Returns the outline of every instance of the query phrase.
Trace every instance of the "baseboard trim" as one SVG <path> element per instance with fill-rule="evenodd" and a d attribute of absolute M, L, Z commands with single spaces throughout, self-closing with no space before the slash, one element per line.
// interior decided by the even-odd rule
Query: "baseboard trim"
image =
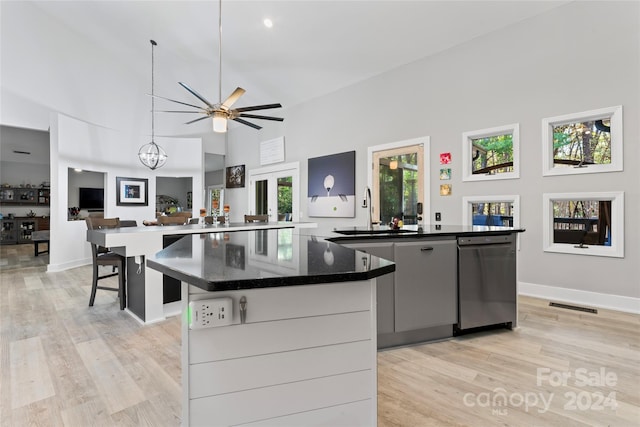
<path fill-rule="evenodd" d="M 630 313 L 640 314 L 640 298 L 628 297 L 580 290 L 543 285 L 523 282 L 518 282 L 518 295 L 528 296 L 562 302 L 601 308 Z"/>
<path fill-rule="evenodd" d="M 66 270 L 92 264 L 92 258 L 82 259 L 68 262 L 60 264 L 47 264 L 47 273 L 61 272 Z"/>

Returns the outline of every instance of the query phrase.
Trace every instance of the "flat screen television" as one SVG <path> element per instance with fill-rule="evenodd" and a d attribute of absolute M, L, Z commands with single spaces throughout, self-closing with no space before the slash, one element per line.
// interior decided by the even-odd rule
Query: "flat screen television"
<path fill-rule="evenodd" d="M 104 188 L 79 188 L 79 205 L 80 209 L 94 210 L 104 210 Z"/>

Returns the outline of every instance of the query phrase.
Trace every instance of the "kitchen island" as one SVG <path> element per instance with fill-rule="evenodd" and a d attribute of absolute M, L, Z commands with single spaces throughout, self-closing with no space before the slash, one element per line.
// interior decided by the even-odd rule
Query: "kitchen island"
<path fill-rule="evenodd" d="M 146 266 L 145 259 L 161 250 L 182 236 L 191 234 L 212 233 L 228 233 L 232 232 L 259 229 L 297 228 L 316 227 L 316 223 L 281 222 L 275 223 L 232 223 L 227 226 L 206 224 L 138 227 L 125 227 L 114 229 L 87 230 L 87 241 L 110 249 L 114 252 L 126 257 L 127 287 L 127 304 L 126 311 L 142 323 L 148 324 L 164 320 L 168 317 L 179 314 L 181 310 L 179 284 L 175 286 L 175 281 Z"/>
<path fill-rule="evenodd" d="M 148 267 L 182 281 L 182 331 L 183 425 L 330 425 L 375 426 L 377 417 L 376 346 L 376 279 L 395 270 L 393 262 L 336 244 L 301 229 L 266 229 L 242 232 L 202 234 L 184 237 L 147 260 Z"/>

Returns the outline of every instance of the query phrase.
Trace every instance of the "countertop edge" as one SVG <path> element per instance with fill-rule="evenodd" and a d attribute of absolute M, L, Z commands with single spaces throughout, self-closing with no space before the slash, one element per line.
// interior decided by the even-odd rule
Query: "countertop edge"
<path fill-rule="evenodd" d="M 176 271 L 151 259 L 147 259 L 147 266 L 163 274 L 167 274 L 176 279 L 188 283 L 206 291 L 212 292 L 290 286 L 351 282 L 367 280 L 390 273 L 395 272 L 395 264 L 391 264 L 375 268 L 371 270 L 360 272 L 308 275 L 299 275 L 279 277 L 265 277 L 253 279 L 239 280 L 226 280 L 218 282 L 210 282 L 194 276 Z"/>

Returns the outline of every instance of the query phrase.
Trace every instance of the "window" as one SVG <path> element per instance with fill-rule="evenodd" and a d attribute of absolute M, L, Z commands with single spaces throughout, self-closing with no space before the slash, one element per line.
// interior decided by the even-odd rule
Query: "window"
<path fill-rule="evenodd" d="M 215 208 L 217 211 L 217 215 L 221 215 L 222 210 L 222 206 L 224 206 L 224 190 L 221 184 L 214 186 L 209 186 L 207 190 L 207 197 L 209 209 L 208 215 L 212 215 Z"/>
<path fill-rule="evenodd" d="M 427 185 L 428 174 L 425 170 L 426 158 L 425 142 L 428 146 L 428 137 L 370 147 L 368 153 L 371 167 L 369 178 L 372 192 L 373 222 L 379 221 L 383 224 L 389 223 L 394 217 L 401 217 L 405 224 L 417 224 L 417 203 L 423 203 L 423 218 L 429 218 L 428 206 L 424 204 L 425 200 L 424 196 Z"/>
<path fill-rule="evenodd" d="M 624 192 L 605 192 L 603 193 L 567 193 L 543 194 L 543 208 L 544 250 L 549 252 L 618 257 L 624 257 L 624 225 L 623 221 L 624 203 Z"/>
<path fill-rule="evenodd" d="M 519 123 L 463 133 L 462 161 L 463 165 L 463 181 L 476 181 L 519 178 Z"/>
<path fill-rule="evenodd" d="M 542 124 L 543 148 L 543 176 L 555 175 L 591 173 L 618 171 L 623 170 L 622 111 L 622 106 L 607 108 L 543 119 Z"/>
<path fill-rule="evenodd" d="M 479 196 L 463 197 L 463 205 L 462 207 L 463 215 L 462 225 L 481 225 L 494 226 L 519 227 L 519 196 L 515 195 L 507 195 L 503 196 Z"/>

